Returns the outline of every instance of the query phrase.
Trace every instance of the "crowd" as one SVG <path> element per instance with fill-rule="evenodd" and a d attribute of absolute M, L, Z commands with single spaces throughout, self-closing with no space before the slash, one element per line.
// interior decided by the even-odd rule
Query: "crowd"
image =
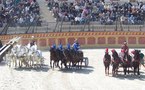
<path fill-rule="evenodd" d="M 109 24 L 107 25 L 115 24 L 116 20 L 118 23 L 118 21 L 122 24 L 142 24 L 144 23 L 145 11 L 145 3 L 141 2 L 137 2 L 133 3 L 129 2 L 120 3 L 116 2 L 106 2 L 98 0 L 79 0 L 78 2 L 68 3 L 70 2 L 65 2 L 63 1 L 58 3 L 53 0 L 47 0 L 48 2 L 48 7 L 53 13 L 55 18 L 57 18 L 57 20 L 70 21 L 73 23 L 71 24 L 82 24 L 87 23 L 91 21 L 96 21 L 100 23 L 101 24 Z"/>
<path fill-rule="evenodd" d="M 18 1 L 20 2 L 16 2 L 16 0 L 10 0 L 5 0 L 0 6 L 0 27 L 3 27 L 4 22 L 5 24 L 9 23 L 11 27 L 12 26 L 19 26 L 21 27 L 35 24 L 35 25 L 37 24 L 36 21 L 38 22 L 40 17 L 40 11 L 38 3 L 37 4 L 36 0 L 17 0 Z"/>

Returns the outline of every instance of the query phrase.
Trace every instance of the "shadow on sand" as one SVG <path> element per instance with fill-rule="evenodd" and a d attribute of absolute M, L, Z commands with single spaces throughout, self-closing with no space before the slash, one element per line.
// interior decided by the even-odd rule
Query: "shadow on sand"
<path fill-rule="evenodd" d="M 40 68 L 38 67 L 37 69 L 36 67 L 30 68 L 24 67 L 18 68 L 14 68 L 15 70 L 20 71 L 30 71 L 43 72 L 48 72 L 49 68 L 48 69 L 48 65 L 44 65 Z"/>
<path fill-rule="evenodd" d="M 66 68 L 58 70 L 61 71 L 64 73 L 73 73 L 86 74 L 92 73 L 94 71 L 93 68 L 95 67 L 89 66 L 85 67 L 80 68 L 82 69 L 78 68 L 74 67 L 76 68 L 68 68 L 66 70 Z"/>
<path fill-rule="evenodd" d="M 129 80 L 138 80 L 145 81 L 145 72 L 141 71 L 140 72 L 140 76 L 132 74 L 134 73 L 132 72 L 131 72 L 125 76 L 123 72 L 118 74 L 117 76 L 113 76 L 113 77 L 124 80 L 126 79 Z"/>
<path fill-rule="evenodd" d="M 0 66 L 4 66 L 8 64 L 4 61 L 1 61 L 0 64 Z"/>

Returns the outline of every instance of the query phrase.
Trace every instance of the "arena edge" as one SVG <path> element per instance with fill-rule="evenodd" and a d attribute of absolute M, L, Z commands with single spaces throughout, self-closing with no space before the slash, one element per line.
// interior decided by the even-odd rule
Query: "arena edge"
<path fill-rule="evenodd" d="M 27 45 L 32 36 L 34 36 L 36 41 L 39 48 L 44 49 L 48 48 L 50 46 L 54 43 L 59 44 L 60 41 L 64 46 L 67 44 L 68 41 L 70 44 L 73 44 L 74 40 L 77 39 L 78 39 L 79 43 L 80 43 L 82 48 L 95 48 L 112 47 L 121 47 L 122 43 L 127 40 L 129 47 L 144 48 L 145 48 L 145 32 L 121 32 L 117 31 L 119 32 L 56 32 L 48 33 L 30 34 L 25 34 L 7 35 L 1 35 L 0 38 L 1 39 L 3 43 L 7 43 L 8 41 L 14 37 L 18 36 L 22 37 L 21 41 L 20 41 L 23 45 Z"/>

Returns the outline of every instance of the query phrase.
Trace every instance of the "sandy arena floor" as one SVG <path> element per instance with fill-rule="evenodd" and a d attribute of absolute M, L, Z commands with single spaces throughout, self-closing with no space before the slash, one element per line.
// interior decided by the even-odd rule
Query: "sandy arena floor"
<path fill-rule="evenodd" d="M 112 77 L 111 74 L 111 68 L 110 70 L 110 74 L 109 76 L 105 76 L 103 62 L 102 64 L 102 60 L 104 53 L 104 49 L 83 49 L 84 55 L 84 56 L 89 58 L 89 66 L 87 67 L 83 67 L 82 69 L 60 70 L 57 68 L 56 67 L 53 71 L 49 66 L 49 52 L 43 52 L 43 56 L 46 58 L 45 63 L 45 67 L 44 65 L 43 69 L 22 69 L 18 68 L 14 69 L 15 68 L 10 68 L 6 65 L 3 63 L 0 64 L 0 90 L 145 90 L 145 68 L 141 67 L 141 78 L 139 78 L 136 76 L 132 75 L 132 73 L 125 78 L 123 74 L 123 72 L 119 72 L 119 75 L 116 77 Z M 145 51 L 143 48 L 142 51 L 145 55 Z M 118 48 L 117 51 L 120 51 Z M 119 70 L 122 71 L 122 69 Z"/>

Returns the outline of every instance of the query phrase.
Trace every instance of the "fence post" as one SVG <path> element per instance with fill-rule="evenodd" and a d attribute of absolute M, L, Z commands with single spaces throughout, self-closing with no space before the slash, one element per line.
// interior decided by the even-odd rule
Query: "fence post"
<path fill-rule="evenodd" d="M 104 31 L 106 31 L 106 25 L 105 23 Z"/>
<path fill-rule="evenodd" d="M 90 22 L 88 22 L 88 31 L 90 31 Z"/>
<path fill-rule="evenodd" d="M 130 31 L 129 28 L 129 24 L 128 27 L 128 31 Z"/>
<path fill-rule="evenodd" d="M 140 27 L 140 31 L 142 31 L 141 28 L 141 24 Z"/>

